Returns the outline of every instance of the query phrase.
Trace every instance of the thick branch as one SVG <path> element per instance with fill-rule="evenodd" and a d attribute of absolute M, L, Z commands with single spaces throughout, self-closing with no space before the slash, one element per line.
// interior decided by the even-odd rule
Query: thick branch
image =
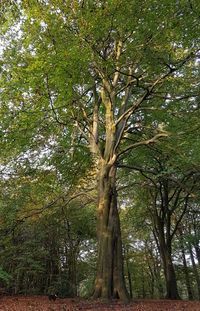
<path fill-rule="evenodd" d="M 118 62 L 121 54 L 122 48 L 122 42 L 120 39 L 119 41 L 116 45 L 116 56 L 117 66 L 115 71 L 113 80 L 112 84 L 114 88 L 115 88 L 118 82 L 120 73 L 119 71 L 119 67 Z"/>
<path fill-rule="evenodd" d="M 120 156 L 128 151 L 137 147 L 140 146 L 148 145 L 156 142 L 159 138 L 164 137 L 168 137 L 168 134 L 166 133 L 161 133 L 157 134 L 153 137 L 150 139 L 138 142 L 135 143 L 130 145 L 125 149 L 120 152 L 117 157 L 121 157 Z"/>
<path fill-rule="evenodd" d="M 99 153 L 98 141 L 99 137 L 98 136 L 99 118 L 99 107 L 100 101 L 97 95 L 96 87 L 94 86 L 93 92 L 94 94 L 94 100 L 93 117 L 92 124 L 90 134 L 90 144 L 91 152 L 94 153 L 94 154 Z"/>
<path fill-rule="evenodd" d="M 175 67 L 168 66 L 168 71 L 164 74 L 163 74 L 154 81 L 153 81 L 149 87 L 147 87 L 145 92 L 141 98 L 140 98 L 134 103 L 126 110 L 122 111 L 122 113 L 116 121 L 115 124 L 116 128 L 123 120 L 123 127 L 120 131 L 120 135 L 118 138 L 115 149 L 117 148 L 119 144 L 123 134 L 123 131 L 128 120 L 131 115 L 140 107 L 144 100 L 146 100 L 153 92 L 157 85 L 161 83 L 169 76 L 179 69 L 188 61 L 194 56 L 193 53 L 190 53 L 190 54 L 177 64 L 177 66 Z M 129 79 L 132 75 L 130 72 Z"/>
<path fill-rule="evenodd" d="M 184 207 L 180 216 L 176 223 L 176 224 L 170 236 L 171 239 L 171 241 L 176 232 L 179 226 L 179 225 L 181 222 L 183 218 L 183 217 L 185 214 L 187 210 L 189 197 L 189 194 L 188 194 L 185 199 L 185 202 Z"/>

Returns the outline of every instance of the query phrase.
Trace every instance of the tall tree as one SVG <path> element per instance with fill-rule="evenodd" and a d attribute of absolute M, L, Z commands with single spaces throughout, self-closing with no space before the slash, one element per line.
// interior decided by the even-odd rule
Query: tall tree
<path fill-rule="evenodd" d="M 198 54 L 198 41 L 194 34 L 198 32 L 196 7 L 191 7 L 189 2 L 160 1 L 150 0 L 145 2 L 116 0 L 104 1 L 67 1 L 56 0 L 31 2 L 24 0 L 19 2 L 20 16 L 7 31 L 4 36 L 6 48 L 4 54 L 2 68 L 3 89 L 1 93 L 1 112 L 3 116 L 2 128 L 4 153 L 6 159 L 14 160 L 17 155 L 28 156 L 32 155 L 34 150 L 39 150 L 38 156 L 44 153 L 44 146 L 48 151 L 46 160 L 52 159 L 53 150 L 57 146 L 64 146 L 63 158 L 68 159 L 74 156 L 79 146 L 88 156 L 87 145 L 92 156 L 93 170 L 97 177 L 98 199 L 98 260 L 94 296 L 103 298 L 118 297 L 124 300 L 128 299 L 123 272 L 122 246 L 116 187 L 117 167 L 121 160 L 126 157 L 129 151 L 143 145 L 148 145 L 169 134 L 157 126 L 156 133 L 148 129 L 156 126 L 146 116 L 145 109 L 161 109 L 167 105 L 165 96 L 171 87 L 174 87 L 174 98 L 187 74 L 187 79 L 194 74 L 196 52 Z M 145 128 L 137 129 L 139 122 L 145 122 Z M 188 97 L 195 95 L 188 90 Z M 127 138 L 127 134 L 131 134 L 131 138 Z M 77 165 L 79 160 L 75 157 Z"/>

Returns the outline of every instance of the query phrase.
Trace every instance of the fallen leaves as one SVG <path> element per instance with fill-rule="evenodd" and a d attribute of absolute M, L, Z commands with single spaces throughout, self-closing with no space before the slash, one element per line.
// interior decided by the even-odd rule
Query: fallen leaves
<path fill-rule="evenodd" d="M 112 310 L 119 311 L 200 311 L 200 302 L 194 301 L 182 301 L 160 300 L 135 300 L 129 304 L 125 305 L 119 302 L 113 301 L 105 303 L 100 301 L 71 299 L 58 299 L 54 302 L 49 301 L 47 296 L 32 296 L 30 297 L 19 296 L 15 297 L 0 297 L 0 311 L 93 311 L 108 311 Z"/>

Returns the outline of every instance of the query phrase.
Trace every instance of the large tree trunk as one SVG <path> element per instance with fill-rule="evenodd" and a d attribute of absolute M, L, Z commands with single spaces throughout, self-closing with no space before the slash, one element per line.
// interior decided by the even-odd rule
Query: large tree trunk
<path fill-rule="evenodd" d="M 102 298 L 106 299 L 115 298 L 119 298 L 124 301 L 128 301 L 129 297 L 125 284 L 123 266 L 122 246 L 119 215 L 117 204 L 116 181 L 116 168 L 113 164 L 112 166 L 103 162 L 100 169 L 98 185 L 99 196 L 98 199 L 98 244 L 98 253 L 97 274 L 95 284 L 94 298 Z"/>
<path fill-rule="evenodd" d="M 166 298 L 169 299 L 180 299 L 179 292 L 178 294 L 177 282 L 174 267 L 171 256 L 167 250 L 166 252 L 164 262 L 164 270 L 166 282 Z"/>

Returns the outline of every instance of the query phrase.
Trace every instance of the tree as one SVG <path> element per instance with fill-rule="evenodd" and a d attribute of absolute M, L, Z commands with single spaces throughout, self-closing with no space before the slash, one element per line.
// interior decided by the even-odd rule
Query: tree
<path fill-rule="evenodd" d="M 199 197 L 197 193 L 197 197 L 195 197 L 191 205 L 191 209 L 190 210 L 187 214 L 187 218 L 185 220 L 185 226 L 183 226 L 179 229 L 179 233 L 181 240 L 182 238 L 182 243 L 184 243 L 185 248 L 185 252 L 190 256 L 190 260 L 192 265 L 193 274 L 196 282 L 196 286 L 195 290 L 196 294 L 195 296 L 199 299 L 200 299 L 200 278 L 198 266 L 199 264 L 198 258 L 199 240 L 199 228 L 198 224 L 199 216 L 199 208 L 198 201 Z"/>
<path fill-rule="evenodd" d="M 172 1 L 146 1 L 142 4 L 138 1 L 125 2 L 121 0 L 113 1 L 39 1 L 30 3 L 24 0 L 19 3 L 21 14 L 14 23 L 17 28 L 11 27 L 5 34 L 6 50 L 3 57 L 4 63 L 2 67 L 3 90 L 1 93 L 2 113 L 8 115 L 2 121 L 3 145 L 8 144 L 4 152 L 6 159 L 13 160 L 20 154 L 30 154 L 34 149 L 39 150 L 39 154 L 43 153 L 45 144 L 47 144 L 48 152 L 46 163 L 51 159 L 55 147 L 66 142 L 63 158 L 67 159 L 73 156 L 80 147 L 87 156 L 89 147 L 93 169 L 97 176 L 98 200 L 98 260 L 94 296 L 103 298 L 118 297 L 127 301 L 128 295 L 124 280 L 122 246 L 116 187 L 117 166 L 129 152 L 137 147 L 151 144 L 169 135 L 157 126 L 156 133 L 146 130 L 154 125 L 146 117 L 145 109 L 162 109 L 164 96 L 173 85 L 182 84 L 187 73 L 187 80 L 192 75 L 199 44 L 195 36 L 197 25 L 196 6 L 192 11 L 189 3 L 177 4 Z M 147 122 L 145 129 L 137 129 L 139 122 Z M 26 137 L 22 137 L 20 133 L 26 133 Z M 180 89 L 175 88 L 175 93 Z M 185 29 L 183 34 L 183 24 Z M 161 96 L 160 101 L 157 96 Z"/>
<path fill-rule="evenodd" d="M 125 254 L 126 266 L 125 271 L 130 285 L 129 290 L 133 288 L 133 298 L 145 298 L 149 297 L 154 298 L 164 298 L 164 289 L 163 270 L 160 256 L 152 231 L 152 225 L 150 216 L 146 204 L 146 200 L 140 198 L 137 194 L 140 191 L 135 183 L 135 188 L 128 189 L 128 193 L 123 195 L 123 200 L 126 200 L 126 194 L 127 196 L 126 208 L 121 211 L 122 230 L 124 243 L 123 245 Z M 144 192 L 141 194 L 142 197 L 144 197 Z"/>
<path fill-rule="evenodd" d="M 84 259 L 89 251 L 85 248 L 86 240 L 94 250 L 96 246 L 95 233 L 95 216 L 93 199 L 82 196 L 80 201 L 79 197 L 70 198 L 62 193 L 62 198 L 58 199 L 62 188 L 56 181 L 55 174 L 50 171 L 35 172 L 31 175 L 27 175 L 22 178 L 17 177 L 7 180 L 1 183 L 0 210 L 0 216 L 1 220 L 0 229 L 1 234 L 0 245 L 0 270 L 1 286 L 4 286 L 6 292 L 12 294 L 46 294 L 52 292 L 58 292 L 60 297 L 72 296 L 76 296 L 81 282 L 87 282 L 88 278 L 87 272 L 83 271 L 80 265 L 84 265 L 80 254 L 84 252 Z M 89 264 L 86 260 L 84 268 L 88 269 Z M 56 191 L 57 199 L 53 200 L 55 193 Z M 53 179 L 54 181 L 54 186 L 52 189 Z M 51 200 L 51 204 L 47 203 Z"/>

